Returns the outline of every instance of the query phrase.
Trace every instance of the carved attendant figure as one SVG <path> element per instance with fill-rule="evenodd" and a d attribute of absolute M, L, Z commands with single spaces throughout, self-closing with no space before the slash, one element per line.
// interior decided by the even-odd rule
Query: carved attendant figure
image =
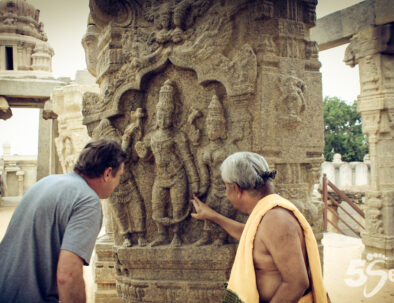
<path fill-rule="evenodd" d="M 146 142 L 137 142 L 136 147 L 137 152 L 140 157 L 144 158 L 148 156 L 148 148 L 150 148 L 155 160 L 155 178 L 152 193 L 152 218 L 156 223 L 158 230 L 158 236 L 150 245 L 155 246 L 168 243 L 167 226 L 173 226 L 173 231 L 174 235 L 170 246 L 181 246 L 181 239 L 179 233 L 179 223 L 185 219 L 191 208 L 187 209 L 188 201 L 188 180 L 193 193 L 197 195 L 199 188 L 199 179 L 188 144 L 185 134 L 173 127 L 173 115 L 175 107 L 174 102 L 174 83 L 168 79 L 160 89 L 159 100 L 156 107 L 156 123 L 157 129 L 146 138 Z M 168 213 L 169 202 L 171 205 L 172 213 Z"/>
<path fill-rule="evenodd" d="M 305 109 L 306 104 L 305 100 L 304 95 L 306 88 L 304 81 L 294 76 L 290 76 L 288 77 L 281 77 L 280 84 L 281 82 L 280 89 L 282 92 L 281 102 L 283 102 L 286 108 L 280 119 L 283 120 L 288 128 L 292 128 L 297 127 L 301 120 L 300 115 Z"/>
<path fill-rule="evenodd" d="M 132 139 L 137 140 L 141 138 L 141 119 L 144 115 L 139 107 L 136 111 L 131 112 L 130 116 L 131 120 L 124 133 L 121 139 L 119 133 L 110 123 L 109 119 L 103 119 L 95 130 L 93 136 L 96 136 L 109 137 L 121 142 L 122 149 L 127 153 L 127 158 L 123 175 L 121 177 L 119 185 L 110 197 L 111 205 L 114 211 L 115 217 L 119 227 L 121 235 L 124 239 L 123 246 L 132 246 L 131 237 L 132 233 L 138 233 L 138 246 L 146 246 L 145 231 L 146 231 L 145 222 L 145 212 L 143 200 L 130 168 L 131 156 L 131 150 L 128 149 L 132 144 Z"/>
<path fill-rule="evenodd" d="M 225 186 L 221 178 L 220 166 L 226 157 L 237 150 L 236 146 L 232 143 L 224 144 L 223 140 L 226 138 L 226 122 L 222 106 L 216 94 L 208 106 L 208 112 L 206 120 L 206 127 L 209 140 L 209 144 L 202 149 L 198 156 L 201 180 L 200 195 L 204 194 L 208 191 L 206 203 L 213 209 L 227 217 L 232 217 L 234 210 L 226 196 L 226 191 Z M 223 245 L 228 234 L 218 226 L 206 220 L 204 224 L 203 234 L 201 239 L 194 244 L 198 246 L 209 244 L 214 238 L 213 245 Z"/>
<path fill-rule="evenodd" d="M 69 137 L 66 137 L 63 142 L 64 146 L 63 155 L 63 159 L 64 163 L 63 168 L 64 173 L 73 171 L 74 165 L 77 159 L 76 158 L 77 155 L 74 155 L 73 152 L 73 148 L 71 140 Z"/>

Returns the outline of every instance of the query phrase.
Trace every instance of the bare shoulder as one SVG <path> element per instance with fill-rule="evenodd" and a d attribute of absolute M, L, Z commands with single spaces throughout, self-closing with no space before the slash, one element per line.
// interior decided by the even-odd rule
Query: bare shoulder
<path fill-rule="evenodd" d="M 267 212 L 264 216 L 258 228 L 258 232 L 261 236 L 265 237 L 269 237 L 275 235 L 276 237 L 282 235 L 280 234 L 287 235 L 294 235 L 298 234 L 301 227 L 300 226 L 298 220 L 294 216 L 292 212 L 288 210 L 281 207 L 275 207 Z"/>

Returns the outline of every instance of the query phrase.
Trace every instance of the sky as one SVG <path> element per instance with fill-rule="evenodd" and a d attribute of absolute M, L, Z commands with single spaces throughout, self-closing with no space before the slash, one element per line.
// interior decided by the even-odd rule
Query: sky
<path fill-rule="evenodd" d="M 63 77 L 68 77 L 75 79 L 76 70 L 86 69 L 85 58 L 81 40 L 85 32 L 89 11 L 88 0 L 26 0 L 40 10 L 40 21 L 44 23 L 44 30 L 47 34 L 49 43 L 54 50 L 55 54 L 52 60 L 53 77 Z M 360 91 L 358 70 L 357 66 L 353 68 L 345 65 L 343 61 L 346 45 L 318 53 L 319 59 L 322 64 L 321 68 L 323 89 L 323 96 L 337 96 L 351 104 L 356 99 Z M 12 117 L 7 120 L 0 120 L 0 158 L 3 153 L 2 148 L 4 143 L 11 144 L 11 154 L 28 155 L 36 155 L 38 148 L 38 127 L 39 109 L 18 109 L 14 108 Z M 316 10 L 317 19 L 362 1 L 359 0 L 319 0 Z"/>

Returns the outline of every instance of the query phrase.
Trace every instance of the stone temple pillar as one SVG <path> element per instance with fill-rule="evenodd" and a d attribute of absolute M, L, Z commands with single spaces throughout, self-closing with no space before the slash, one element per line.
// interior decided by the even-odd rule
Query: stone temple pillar
<path fill-rule="evenodd" d="M 387 268 L 394 267 L 394 157 L 393 153 L 394 147 L 394 36 L 394 23 L 387 24 L 365 28 L 353 37 L 345 53 L 345 62 L 352 66 L 359 64 L 361 88 L 357 106 L 363 121 L 363 132 L 367 135 L 371 165 L 371 180 L 370 189 L 366 194 L 366 230 L 362 234 L 362 239 L 365 246 L 365 254 L 375 253 L 378 258 L 384 260 Z"/>
<path fill-rule="evenodd" d="M 128 156 L 120 184 L 109 199 L 108 208 L 113 217 L 113 246 L 100 241 L 96 246 L 98 261 L 103 261 L 95 277 L 102 278 L 95 302 L 110 301 L 103 295 L 116 285 L 117 295 L 127 302 L 220 302 L 223 294 L 223 284 L 228 279 L 236 249 L 236 243 L 222 230 L 216 226 L 197 221 L 190 217 L 192 194 L 198 194 L 201 199 L 226 216 L 237 219 L 246 219 L 233 210 L 227 198 L 220 176 L 220 165 L 227 156 L 239 150 L 261 153 L 278 173 L 275 184 L 279 193 L 294 202 L 310 222 L 319 242 L 322 236 L 322 203 L 312 198 L 313 185 L 318 182 L 324 142 L 320 64 L 318 60 L 316 43 L 309 40 L 309 30 L 315 23 L 315 0 L 240 0 L 122 1 L 91 0 L 87 32 L 83 40 L 88 70 L 95 76 L 101 93 L 84 93 L 82 113 L 89 135 L 96 138 L 107 137 L 119 141 Z M 115 269 L 111 272 L 111 250 L 114 256 Z M 111 274 L 116 280 L 111 283 Z"/>

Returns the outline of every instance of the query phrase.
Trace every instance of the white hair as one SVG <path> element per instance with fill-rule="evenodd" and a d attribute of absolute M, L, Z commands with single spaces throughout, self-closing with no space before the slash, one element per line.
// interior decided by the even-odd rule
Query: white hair
<path fill-rule="evenodd" d="M 237 152 L 227 157 L 223 162 L 221 166 L 221 172 L 222 180 L 226 183 L 236 183 L 242 189 L 257 189 L 265 185 L 267 181 L 274 179 L 277 172 L 276 170 L 270 171 L 268 164 L 264 158 L 264 157 L 256 153 L 248 152 Z"/>

